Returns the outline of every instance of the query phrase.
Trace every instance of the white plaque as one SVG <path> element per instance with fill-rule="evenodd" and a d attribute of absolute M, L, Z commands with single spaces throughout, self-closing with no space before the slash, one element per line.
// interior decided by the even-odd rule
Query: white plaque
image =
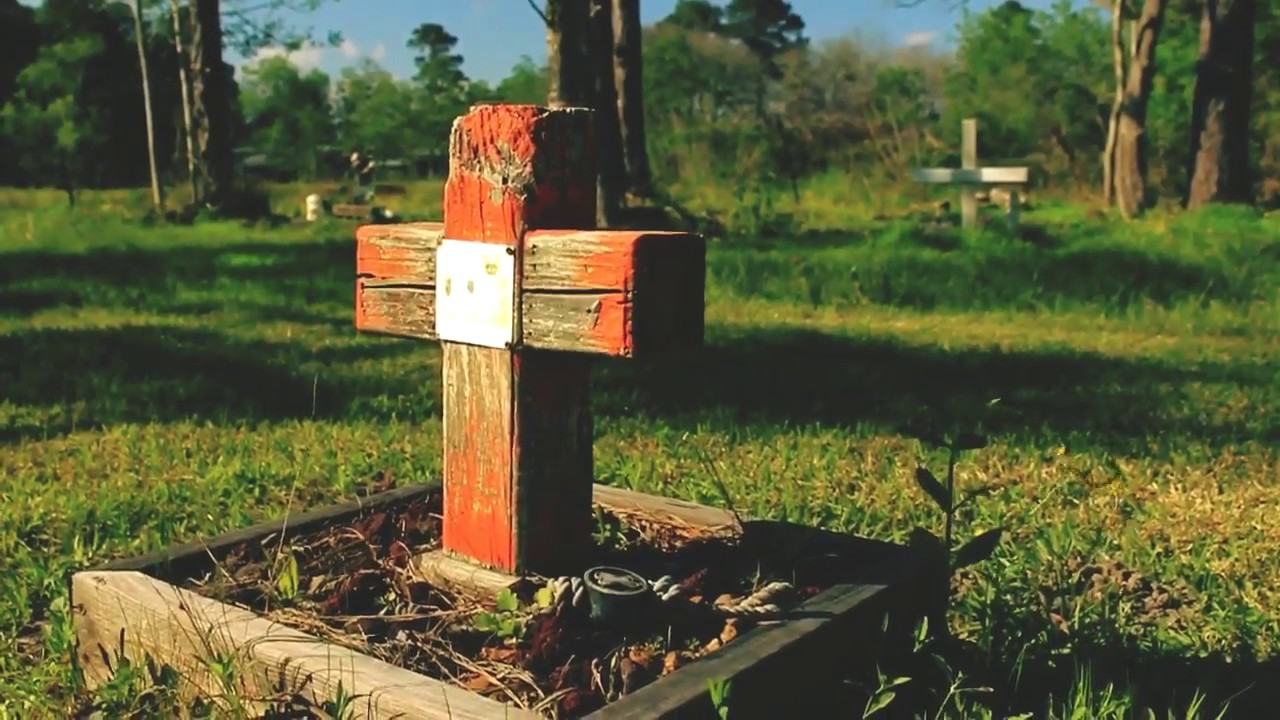
<path fill-rule="evenodd" d="M 499 348 L 507 347 L 513 342 L 515 329 L 513 308 L 515 288 L 514 281 L 515 259 L 513 249 L 508 246 L 482 242 L 442 239 L 436 252 L 436 332 L 439 340 Z"/>

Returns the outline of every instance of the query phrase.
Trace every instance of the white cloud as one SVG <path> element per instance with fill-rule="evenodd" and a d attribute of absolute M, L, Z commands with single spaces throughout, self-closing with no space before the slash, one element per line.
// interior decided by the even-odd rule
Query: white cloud
<path fill-rule="evenodd" d="M 269 46 L 261 48 L 250 58 L 243 65 L 250 66 L 264 59 L 274 57 L 284 57 L 301 70 L 308 71 L 319 67 L 324 57 L 326 51 L 325 47 L 311 43 L 306 43 L 295 51 L 289 51 L 280 46 Z"/>
<path fill-rule="evenodd" d="M 380 62 L 386 57 L 387 49 L 385 43 L 378 43 L 373 49 L 370 54 L 370 58 L 376 62 Z"/>
<path fill-rule="evenodd" d="M 904 44 L 909 47 L 915 47 L 929 45 L 936 37 L 937 33 L 929 31 L 907 32 L 903 37 Z"/>
<path fill-rule="evenodd" d="M 359 55 L 359 46 L 353 41 L 349 39 L 343 39 L 338 48 L 338 49 L 342 56 L 348 59 L 356 59 Z"/>

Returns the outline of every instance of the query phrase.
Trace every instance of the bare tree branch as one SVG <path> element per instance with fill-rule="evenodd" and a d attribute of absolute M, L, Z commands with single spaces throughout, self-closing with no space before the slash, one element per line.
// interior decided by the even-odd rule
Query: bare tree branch
<path fill-rule="evenodd" d="M 550 27 L 550 21 L 548 17 L 538 5 L 536 0 L 526 0 L 531 8 L 536 13 L 546 26 Z"/>

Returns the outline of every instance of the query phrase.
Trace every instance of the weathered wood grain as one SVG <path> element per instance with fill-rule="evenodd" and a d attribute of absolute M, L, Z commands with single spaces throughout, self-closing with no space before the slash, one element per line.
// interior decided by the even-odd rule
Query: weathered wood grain
<path fill-rule="evenodd" d="M 633 354 L 632 316 L 634 309 L 629 296 L 619 293 L 543 294 L 525 293 L 522 298 L 521 337 L 526 347 L 534 349 L 548 349 L 624 357 Z"/>
<path fill-rule="evenodd" d="M 442 551 L 436 550 L 420 554 L 412 560 L 414 569 L 422 579 L 431 584 L 442 587 L 465 588 L 480 596 L 491 597 L 516 582 L 517 578 L 512 575 L 480 567 L 471 562 L 454 556 Z"/>
<path fill-rule="evenodd" d="M 382 283 L 360 279 L 357 283 L 356 325 L 360 330 L 377 334 L 413 339 L 436 338 L 435 303 L 435 290 L 431 289 Z"/>
<path fill-rule="evenodd" d="M 436 269 L 436 252 L 443 234 L 443 224 L 436 222 L 360 226 L 356 232 L 356 272 L 358 277 L 394 282 L 398 281 L 430 288 L 434 288 Z"/>
<path fill-rule="evenodd" d="M 521 341 L 528 348 L 631 357 L 700 347 L 704 333 L 705 240 L 699 235 L 676 232 L 555 230 L 535 230 L 507 243 L 522 245 L 520 281 Z M 364 332 L 422 339 L 435 339 L 434 311 L 436 274 L 435 252 L 443 236 L 443 226 L 434 223 L 361 227 L 357 233 L 357 276 L 356 327 Z"/>
<path fill-rule="evenodd" d="M 590 366 L 583 358 L 564 355 L 547 359 L 538 349 L 500 350 L 445 342 L 443 355 L 445 512 L 443 548 L 486 567 L 517 574 L 529 571 L 552 575 L 580 553 L 589 541 L 592 474 L 592 433 L 588 402 Z M 541 228 L 586 228 L 594 222 L 594 167 L 591 156 L 590 113 L 580 109 L 549 109 L 515 105 L 480 105 L 453 123 L 450 146 L 450 171 L 444 194 L 445 238 L 505 244 L 516 249 L 517 288 L 522 287 L 526 232 Z"/>
<path fill-rule="evenodd" d="M 590 398 L 591 357 L 525 349 L 515 356 L 516 379 L 515 522 L 516 569 L 525 568 L 546 575 L 581 571 L 591 546 L 593 477 L 593 422 Z"/>
<path fill-rule="evenodd" d="M 737 525 L 739 519 L 730 511 L 679 499 L 639 492 L 622 488 L 596 484 L 593 489 L 593 502 L 606 508 L 649 514 L 657 520 L 711 529 Z"/>
<path fill-rule="evenodd" d="M 443 472 L 445 480 L 443 545 L 447 550 L 473 559 L 482 566 L 513 570 L 515 561 L 514 473 L 516 432 L 514 410 L 515 377 L 511 353 L 505 350 L 445 342 L 443 346 Z"/>
<path fill-rule="evenodd" d="M 109 681 L 121 655 L 140 665 L 148 656 L 179 671 L 187 698 L 197 696 L 227 705 L 230 699 L 256 716 L 267 710 L 271 700 L 299 695 L 317 706 L 338 696 L 338 688 L 355 697 L 354 717 L 490 720 L 496 718 L 533 718 L 538 716 L 322 640 L 235 607 L 220 603 L 136 572 L 89 572 L 73 575 L 71 601 L 77 636 L 76 659 L 90 689 Z M 209 667 L 213 659 L 232 659 L 236 686 L 228 688 Z"/>

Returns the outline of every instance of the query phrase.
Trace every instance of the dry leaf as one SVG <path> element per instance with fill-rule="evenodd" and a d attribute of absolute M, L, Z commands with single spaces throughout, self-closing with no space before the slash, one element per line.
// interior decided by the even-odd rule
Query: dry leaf
<path fill-rule="evenodd" d="M 505 647 L 483 647 L 480 653 L 483 659 L 493 662 L 512 664 L 518 663 L 520 652 L 517 648 Z"/>
<path fill-rule="evenodd" d="M 678 669 L 685 664 L 686 660 L 678 651 L 670 651 L 664 656 L 662 675 L 666 675 Z"/>
<path fill-rule="evenodd" d="M 728 618 L 720 635 L 719 639 L 722 644 L 727 644 L 738 636 L 739 632 L 737 626 L 738 622 L 736 618 Z"/>
<path fill-rule="evenodd" d="M 476 675 L 465 680 L 463 684 L 466 688 L 475 692 L 482 692 L 488 689 L 492 684 L 490 680 L 485 676 L 481 675 Z"/>

